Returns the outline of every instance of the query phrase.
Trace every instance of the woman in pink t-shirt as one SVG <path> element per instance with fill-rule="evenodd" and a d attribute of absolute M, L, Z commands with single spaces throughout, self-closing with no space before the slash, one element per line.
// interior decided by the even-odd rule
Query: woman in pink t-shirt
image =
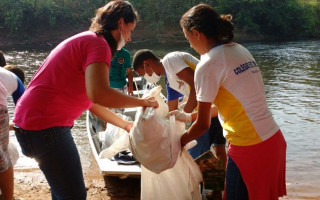
<path fill-rule="evenodd" d="M 52 199 L 86 199 L 86 192 L 79 155 L 71 134 L 71 129 L 75 120 L 87 109 L 102 119 L 128 131 L 132 128 L 132 122 L 124 121 L 105 107 L 115 108 L 142 107 L 157 107 L 158 105 L 154 98 L 142 99 L 120 93 L 109 86 L 109 72 L 111 59 L 117 50 L 122 48 L 131 38 L 131 33 L 135 28 L 138 16 L 137 12 L 128 1 L 110 1 L 109 3 L 97 10 L 96 16 L 92 20 L 90 30 L 75 35 L 63 41 L 53 50 L 32 78 L 24 94 L 17 104 L 14 119 L 16 125 L 15 130 L 18 141 L 25 155 L 36 159 L 51 188 Z"/>
<path fill-rule="evenodd" d="M 229 143 L 225 188 L 225 198 L 230 200 L 245 199 L 273 200 L 286 194 L 285 175 L 286 153 L 286 142 L 267 105 L 261 72 L 254 58 L 246 48 L 239 44 L 233 42 L 233 27 L 231 15 L 219 15 L 211 6 L 204 4 L 200 4 L 193 7 L 182 16 L 180 23 L 185 36 L 194 50 L 201 54 L 201 59 L 197 66 L 194 77 L 196 94 L 198 103 L 198 112 L 197 119 L 181 138 L 182 146 L 199 136 L 210 126 L 211 110 L 212 102 L 217 106 L 219 119 L 224 130 L 224 134 Z"/>

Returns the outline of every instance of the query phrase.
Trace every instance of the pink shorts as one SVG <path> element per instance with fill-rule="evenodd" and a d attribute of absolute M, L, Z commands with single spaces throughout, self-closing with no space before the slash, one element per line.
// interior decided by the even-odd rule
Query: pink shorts
<path fill-rule="evenodd" d="M 245 183 L 248 191 L 249 199 L 256 200 L 254 199 L 265 200 L 274 200 L 286 195 L 286 183 L 285 179 L 286 163 L 286 147 L 287 145 L 280 129 L 273 136 L 265 141 L 255 145 L 247 146 L 240 146 L 230 145 L 228 153 L 239 169 Z"/>

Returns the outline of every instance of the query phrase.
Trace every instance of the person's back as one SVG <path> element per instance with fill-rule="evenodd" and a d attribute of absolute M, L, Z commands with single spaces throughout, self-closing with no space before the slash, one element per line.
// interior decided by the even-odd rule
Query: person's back
<path fill-rule="evenodd" d="M 103 37 L 98 37 L 95 32 L 87 31 L 78 34 L 64 41 L 55 48 L 37 71 L 27 87 L 25 94 L 19 103 L 16 110 L 14 119 L 16 124 L 21 128 L 29 130 L 39 130 L 56 126 L 72 126 L 74 119 L 81 115 L 84 109 L 89 108 L 92 104 L 87 95 L 86 91 L 86 87 L 84 83 L 85 77 L 85 69 L 88 64 L 94 60 L 104 61 L 109 64 L 108 60 L 111 56 L 107 43 Z M 46 110 L 47 114 L 43 115 L 43 110 Z"/>
<path fill-rule="evenodd" d="M 199 60 L 189 53 L 176 51 L 177 52 L 172 52 L 167 54 L 161 61 L 165 69 L 166 74 L 167 82 L 166 84 L 171 88 L 185 96 L 189 97 L 191 88 L 190 89 L 190 85 L 187 82 L 183 80 L 182 76 L 179 77 L 179 73 L 183 70 L 189 67 L 192 71 L 193 74 L 195 69 L 199 61 Z"/>

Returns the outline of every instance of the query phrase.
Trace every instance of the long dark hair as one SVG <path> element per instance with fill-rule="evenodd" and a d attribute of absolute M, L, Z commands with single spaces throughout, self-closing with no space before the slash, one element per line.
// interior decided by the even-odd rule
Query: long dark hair
<path fill-rule="evenodd" d="M 214 39 L 216 43 L 228 43 L 232 41 L 234 37 L 233 30 L 234 28 L 231 22 L 233 16 L 229 14 L 225 15 L 219 15 L 211 6 L 204 4 L 198 4 L 185 13 L 182 17 L 180 21 L 181 27 L 190 32 L 194 29 L 204 34 L 206 37 Z"/>
<path fill-rule="evenodd" d="M 92 19 L 92 23 L 89 30 L 95 32 L 99 35 L 103 35 L 110 47 L 112 52 L 113 56 L 117 50 L 117 42 L 112 36 L 110 31 L 115 30 L 118 28 L 118 22 L 120 18 L 123 18 L 126 24 L 131 23 L 138 21 L 138 14 L 136 10 L 128 1 L 118 0 L 113 0 L 115 1 L 111 1 L 104 6 L 100 8 L 96 11 L 96 16 Z"/>

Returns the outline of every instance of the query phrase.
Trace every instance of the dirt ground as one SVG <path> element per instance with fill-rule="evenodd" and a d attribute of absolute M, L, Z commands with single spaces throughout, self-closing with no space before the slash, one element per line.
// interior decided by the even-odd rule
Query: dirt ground
<path fill-rule="evenodd" d="M 97 164 L 92 155 L 91 161 L 91 165 L 90 170 L 84 171 L 84 175 L 87 192 L 87 200 L 134 200 L 139 199 L 140 191 L 140 179 L 136 179 L 132 180 L 128 179 L 119 179 L 116 177 L 106 180 L 106 184 L 103 176 L 101 175 Z M 33 169 L 15 169 L 14 173 L 14 181 L 15 185 L 14 192 L 14 198 L 22 198 L 25 200 L 47 200 L 51 199 L 50 189 L 44 176 L 41 171 L 37 168 Z M 110 184 L 114 186 L 116 188 L 110 188 Z M 120 192 L 118 188 L 122 188 Z"/>

